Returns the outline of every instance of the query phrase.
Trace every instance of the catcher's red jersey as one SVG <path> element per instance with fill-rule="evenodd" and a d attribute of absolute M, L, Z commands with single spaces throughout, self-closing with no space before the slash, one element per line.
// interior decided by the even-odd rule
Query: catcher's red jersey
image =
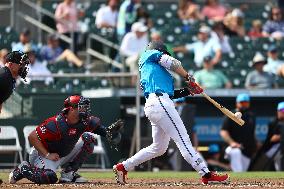
<path fill-rule="evenodd" d="M 85 124 L 82 122 L 72 125 L 67 125 L 66 117 L 62 114 L 58 114 L 58 115 L 51 117 L 47 119 L 36 128 L 36 132 L 39 139 L 47 149 L 51 153 L 58 153 L 60 157 L 63 157 L 70 153 L 79 139 L 81 135 L 85 132 L 93 132 L 100 124 L 100 119 L 96 117 L 91 116 L 87 124 Z"/>

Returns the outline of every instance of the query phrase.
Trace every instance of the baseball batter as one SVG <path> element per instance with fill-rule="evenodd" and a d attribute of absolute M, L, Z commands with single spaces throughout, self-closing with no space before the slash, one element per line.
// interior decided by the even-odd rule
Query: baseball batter
<path fill-rule="evenodd" d="M 195 82 L 194 78 L 187 73 L 183 68 L 180 61 L 170 56 L 165 45 L 161 42 L 155 42 L 150 42 L 145 52 L 141 56 L 139 63 L 139 69 L 141 76 L 140 83 L 145 95 L 146 101 L 144 110 L 146 115 L 150 121 L 152 126 L 152 133 L 153 143 L 149 146 L 141 150 L 136 154 L 130 158 L 114 166 L 113 169 L 115 173 L 117 182 L 125 185 L 127 172 L 131 170 L 138 165 L 153 158 L 160 156 L 165 153 L 168 147 L 170 139 L 173 139 L 185 160 L 201 175 L 203 184 L 218 183 L 226 183 L 230 180 L 228 174 L 222 175 L 209 171 L 206 164 L 203 159 L 195 150 L 192 145 L 184 125 L 177 111 L 176 110 L 172 99 L 190 95 L 199 94 L 204 91 Z M 174 90 L 174 81 L 169 71 L 173 71 L 183 77 L 187 83 L 189 87 L 179 90 Z"/>
<path fill-rule="evenodd" d="M 90 100 L 78 95 L 74 95 L 67 98 L 64 102 L 64 109 L 57 115 L 47 119 L 38 126 L 29 136 L 29 141 L 33 147 L 29 157 L 29 162 L 24 161 L 14 170 L 9 174 L 9 183 L 13 184 L 22 179 L 22 178 L 26 178 L 31 181 L 38 184 L 52 184 L 57 182 L 56 170 L 60 166 L 64 168 L 61 174 L 60 182 L 73 182 L 80 183 L 87 182 L 86 178 L 81 177 L 77 172 L 87 158 L 92 154 L 94 146 L 96 142 L 93 135 L 96 134 L 106 137 L 109 142 L 116 144 L 120 141 L 121 137 L 119 130 L 124 124 L 119 120 L 106 128 L 100 123 L 100 119 L 91 115 Z"/>

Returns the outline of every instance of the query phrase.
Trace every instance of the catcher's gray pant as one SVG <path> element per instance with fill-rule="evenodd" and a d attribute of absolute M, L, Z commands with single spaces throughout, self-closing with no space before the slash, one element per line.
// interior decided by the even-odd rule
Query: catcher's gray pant
<path fill-rule="evenodd" d="M 93 148 L 94 146 L 95 145 L 91 143 L 94 142 L 90 139 L 86 139 L 91 141 L 86 141 L 85 137 L 86 138 L 90 138 L 89 136 L 95 135 L 93 133 L 85 132 L 79 140 L 72 151 L 66 156 L 61 158 L 57 161 L 53 161 L 46 158 L 40 155 L 37 150 L 33 147 L 31 151 L 29 156 L 29 160 L 30 164 L 38 168 L 50 169 L 56 172 L 57 168 L 67 163 L 71 162 L 76 158 L 81 158 L 79 164 L 80 165 L 74 165 L 76 166 L 75 170 L 73 171 L 77 171 L 76 169 L 78 169 L 81 164 L 85 160 L 85 156 L 91 153 L 92 153 Z M 86 150 L 89 150 L 89 151 L 86 152 Z M 92 148 L 90 150 L 88 148 Z"/>
<path fill-rule="evenodd" d="M 132 170 L 136 166 L 144 162 L 159 156 L 163 155 L 166 151 L 168 147 L 170 139 L 172 138 L 176 144 L 185 160 L 192 165 L 193 168 L 202 176 L 209 172 L 206 164 L 203 159 L 195 150 L 192 145 L 186 129 L 178 113 L 175 108 L 173 101 L 169 98 L 168 94 L 163 93 L 163 96 L 158 96 L 152 92 L 149 96 L 146 102 L 144 110 L 146 115 L 150 121 L 152 126 L 152 133 L 153 143 L 149 146 L 141 150 L 133 156 L 122 163 L 127 171 Z"/>

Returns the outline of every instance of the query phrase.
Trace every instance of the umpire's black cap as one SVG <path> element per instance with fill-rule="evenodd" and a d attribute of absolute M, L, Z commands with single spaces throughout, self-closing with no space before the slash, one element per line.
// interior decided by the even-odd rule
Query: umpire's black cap
<path fill-rule="evenodd" d="M 13 51 L 7 54 L 5 59 L 5 63 L 9 62 L 17 64 L 21 64 L 22 57 L 24 54 L 22 52 L 18 51 Z"/>

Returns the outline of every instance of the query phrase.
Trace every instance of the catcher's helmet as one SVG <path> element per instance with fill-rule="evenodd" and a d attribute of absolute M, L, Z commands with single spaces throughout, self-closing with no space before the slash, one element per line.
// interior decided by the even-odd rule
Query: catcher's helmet
<path fill-rule="evenodd" d="M 30 61 L 27 55 L 28 54 L 23 53 L 19 51 L 13 51 L 9 53 L 8 53 L 5 58 L 5 63 L 11 62 L 12 63 L 19 64 L 21 66 L 19 70 L 18 74 L 21 78 L 25 79 L 27 75 L 28 71 L 28 66 L 30 63 Z"/>
<path fill-rule="evenodd" d="M 72 95 L 65 99 L 64 103 L 64 107 L 63 112 L 66 113 L 71 109 L 69 108 L 78 108 L 79 116 L 82 121 L 86 121 L 86 120 L 91 114 L 90 100 L 89 99 L 79 95 Z"/>
<path fill-rule="evenodd" d="M 165 54 L 171 55 L 169 54 L 171 53 L 169 53 L 167 48 L 165 44 L 161 41 L 152 41 L 148 44 L 147 49 L 148 50 L 153 50 L 155 49 L 159 51 L 164 53 Z"/>

